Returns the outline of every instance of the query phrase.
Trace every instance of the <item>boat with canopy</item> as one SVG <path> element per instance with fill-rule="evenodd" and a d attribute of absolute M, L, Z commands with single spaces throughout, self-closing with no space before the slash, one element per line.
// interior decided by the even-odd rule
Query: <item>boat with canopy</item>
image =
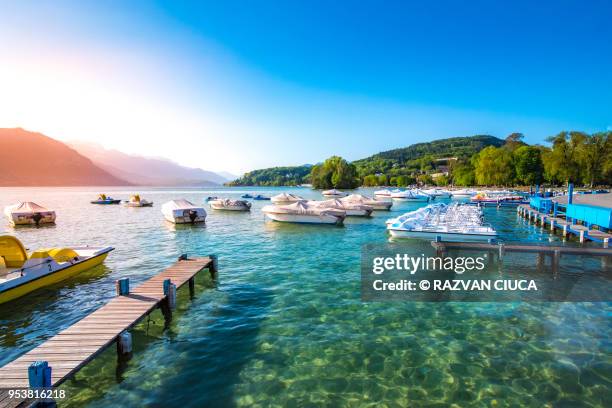
<path fill-rule="evenodd" d="M 38 226 L 42 224 L 51 224 L 55 223 L 56 217 L 55 211 L 46 208 L 33 202 L 19 202 L 16 204 L 5 207 L 4 212 L 9 221 L 10 224 L 14 226 L 21 225 L 33 225 Z"/>
<path fill-rule="evenodd" d="M 262 208 L 262 212 L 269 218 L 275 221 L 294 223 L 321 224 L 329 224 L 342 225 L 344 220 L 347 215 L 345 211 L 332 208 L 324 208 L 312 205 L 304 201 L 300 201 L 287 205 L 269 205 Z"/>

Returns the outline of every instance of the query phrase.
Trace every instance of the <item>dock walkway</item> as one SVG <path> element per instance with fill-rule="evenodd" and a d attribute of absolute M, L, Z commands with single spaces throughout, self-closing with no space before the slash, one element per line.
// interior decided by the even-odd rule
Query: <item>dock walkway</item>
<path fill-rule="evenodd" d="M 167 298 L 164 287 L 164 281 L 170 280 L 177 289 L 188 282 L 191 290 L 193 289 L 195 275 L 207 267 L 212 273 L 216 272 L 216 259 L 212 256 L 207 258 L 182 259 L 137 287 L 126 295 L 117 296 L 95 311 L 22 356 L 0 368 L 0 388 L 26 388 L 30 385 L 28 373 L 30 365 L 37 361 L 46 361 L 51 368 L 51 386 L 56 387 L 80 369 L 117 340 L 120 335 L 130 329 L 157 307 L 164 307 L 163 303 Z M 0 407 L 19 406 L 15 402 L 8 399 L 5 391 L 0 394 Z"/>
<path fill-rule="evenodd" d="M 577 236 L 581 243 L 587 240 L 603 243 L 606 248 L 612 240 L 612 234 L 596 229 L 590 228 L 584 225 L 573 223 L 562 217 L 555 217 L 550 214 L 545 214 L 533 209 L 528 205 L 519 205 L 517 208 L 517 213 L 526 218 L 530 222 L 539 223 L 544 227 L 549 226 L 551 231 L 560 230 L 565 237 L 569 234 L 573 234 Z"/>

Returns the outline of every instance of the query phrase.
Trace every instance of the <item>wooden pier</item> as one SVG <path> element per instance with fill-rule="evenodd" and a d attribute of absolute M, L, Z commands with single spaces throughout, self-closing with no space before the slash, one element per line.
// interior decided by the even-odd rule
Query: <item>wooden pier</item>
<path fill-rule="evenodd" d="M 208 269 L 214 276 L 218 264 L 215 256 L 192 259 L 182 256 L 175 264 L 145 282 L 133 290 L 129 291 L 129 282 L 126 278 L 117 282 L 118 295 L 108 303 L 22 356 L 0 368 L 0 388 L 8 389 L 58 386 L 112 344 L 117 343 L 118 352 L 131 352 L 131 335 L 128 330 L 159 306 L 166 316 L 176 303 L 176 290 L 188 282 L 190 291 L 194 291 L 194 278 L 201 270 Z M 42 375 L 42 383 L 33 383 L 33 365 L 40 364 L 35 362 L 46 362 L 51 369 L 47 379 Z M 0 393 L 0 407 L 17 407 L 24 402 L 8 398 L 7 390 Z"/>
<path fill-rule="evenodd" d="M 517 207 L 517 213 L 535 224 L 539 224 L 544 228 L 548 227 L 553 234 L 556 231 L 561 232 L 565 238 L 570 234 L 576 235 L 581 243 L 589 240 L 602 243 L 605 249 L 608 247 L 610 241 L 612 241 L 612 234 L 600 230 L 587 227 L 587 226 L 568 221 L 566 218 L 559 216 L 554 216 L 550 214 L 545 214 L 533 209 L 528 205 L 521 205 Z"/>

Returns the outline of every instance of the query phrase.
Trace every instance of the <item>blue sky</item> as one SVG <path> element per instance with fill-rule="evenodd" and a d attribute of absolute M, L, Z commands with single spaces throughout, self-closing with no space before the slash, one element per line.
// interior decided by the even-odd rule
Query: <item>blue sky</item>
<path fill-rule="evenodd" d="M 0 104 L 0 126 L 22 126 L 64 140 L 88 140 L 131 153 L 168 157 L 183 164 L 237 173 L 261 167 L 319 162 L 333 153 L 355 160 L 376 152 L 438 138 L 486 133 L 502 137 L 516 130 L 525 133 L 529 143 L 542 143 L 546 137 L 564 129 L 603 130 L 612 127 L 612 23 L 612 2 L 547 1 L 329 2 L 318 1 L 80 2 L 22 2 L 3 3 L 0 19 L 0 85 L 6 96 Z"/>

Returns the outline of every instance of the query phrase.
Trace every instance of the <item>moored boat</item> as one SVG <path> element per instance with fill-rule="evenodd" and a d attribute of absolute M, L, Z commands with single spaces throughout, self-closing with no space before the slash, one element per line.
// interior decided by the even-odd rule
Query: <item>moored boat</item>
<path fill-rule="evenodd" d="M 216 210 L 239 211 L 250 211 L 251 203 L 247 201 L 243 200 L 219 199 L 215 199 L 208 202 L 211 208 Z"/>
<path fill-rule="evenodd" d="M 390 198 L 392 193 L 392 191 L 388 189 L 381 189 L 383 190 L 378 190 L 374 192 L 374 196 L 377 197 L 385 197 Z"/>
<path fill-rule="evenodd" d="M 177 224 L 192 224 L 205 222 L 207 214 L 204 208 L 195 205 L 184 199 L 179 199 L 170 201 L 162 205 L 161 209 L 162 213 L 167 221 Z"/>
<path fill-rule="evenodd" d="M 33 202 L 19 202 L 19 203 L 5 207 L 4 212 L 11 225 L 32 225 L 51 224 L 55 223 L 56 217 L 55 211 L 48 209 Z"/>
<path fill-rule="evenodd" d="M 247 194 L 244 194 L 240 197 L 246 199 L 251 199 L 254 197 L 250 194 L 246 193 Z"/>
<path fill-rule="evenodd" d="M 391 196 L 392 199 L 397 201 L 416 202 L 426 202 L 431 201 L 432 197 L 426 194 L 421 193 L 415 190 L 407 190 L 405 191 L 401 191 L 392 193 Z"/>
<path fill-rule="evenodd" d="M 346 212 L 341 210 L 330 208 L 322 208 L 313 206 L 304 201 L 300 201 L 287 205 L 269 205 L 262 208 L 262 212 L 269 218 L 275 221 L 294 223 L 321 224 L 330 224 L 341 225 L 346 217 Z"/>
<path fill-rule="evenodd" d="M 80 247 L 40 249 L 28 255 L 24 246 L 15 236 L 0 236 L 0 303 L 4 303 L 25 295 L 35 290 L 61 281 L 100 264 L 104 261 L 107 256 L 114 248 L 110 247 L 92 247 L 86 246 Z"/>
<path fill-rule="evenodd" d="M 290 193 L 281 193 L 271 198 L 272 203 L 276 205 L 286 205 L 295 203 L 296 202 L 303 201 L 305 200 L 301 197 Z"/>
<path fill-rule="evenodd" d="M 348 195 L 349 194 L 336 189 L 329 189 L 331 190 L 326 190 L 321 193 L 324 197 L 336 198 L 339 197 L 344 197 Z"/>
<path fill-rule="evenodd" d="M 451 192 L 453 198 L 462 198 L 471 197 L 477 194 L 477 191 L 470 189 L 461 189 L 459 190 L 455 190 Z"/>
<path fill-rule="evenodd" d="M 432 189 L 428 189 L 422 190 L 422 192 L 436 198 L 450 198 L 452 195 L 450 191 L 437 188 L 430 188 Z"/>
<path fill-rule="evenodd" d="M 259 195 L 254 196 L 253 199 L 254 200 L 267 201 L 271 200 L 270 197 L 268 197 L 261 195 L 257 194 Z"/>
<path fill-rule="evenodd" d="M 397 238 L 415 238 L 434 239 L 438 237 L 447 241 L 485 241 L 497 237 L 497 232 L 490 226 L 483 223 L 482 209 L 464 204 L 460 205 L 456 203 L 451 205 L 441 204 L 431 205 L 387 221 L 387 228 L 391 236 Z"/>
<path fill-rule="evenodd" d="M 389 211 L 393 204 L 392 200 L 380 200 L 374 199 L 364 195 L 358 194 L 352 194 L 348 196 L 340 199 L 343 203 L 356 204 L 366 205 L 371 207 L 375 210 Z"/>
<path fill-rule="evenodd" d="M 152 207 L 154 203 L 141 198 L 140 195 L 136 194 L 132 195 L 125 205 L 129 207 Z"/>
<path fill-rule="evenodd" d="M 345 212 L 347 216 L 352 216 L 369 217 L 373 211 L 373 208 L 370 206 L 358 203 L 343 202 L 339 199 L 329 199 L 331 200 L 315 201 L 310 201 L 307 203 L 311 206 L 319 208 L 337 209 Z"/>
<path fill-rule="evenodd" d="M 114 204 L 118 204 L 122 201 L 119 199 L 114 199 L 111 197 L 109 197 L 104 194 L 100 194 L 96 200 L 91 201 L 91 204 L 98 204 L 103 205 Z"/>

